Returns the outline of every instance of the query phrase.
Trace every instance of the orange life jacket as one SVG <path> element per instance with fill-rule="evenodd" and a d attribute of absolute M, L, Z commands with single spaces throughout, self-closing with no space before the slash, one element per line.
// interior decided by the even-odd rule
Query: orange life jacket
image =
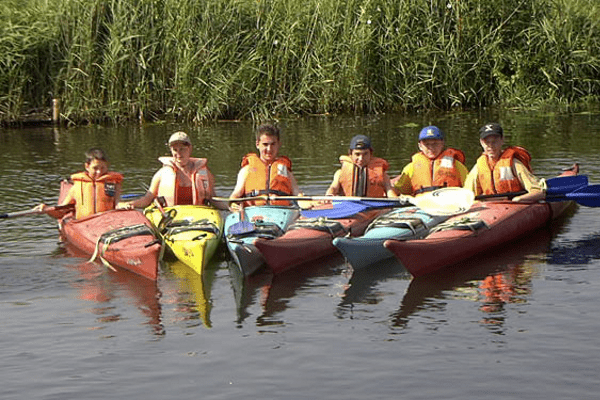
<path fill-rule="evenodd" d="M 192 184 L 193 205 L 205 205 L 210 197 L 212 192 L 211 183 L 209 177 L 210 172 L 207 166 L 207 160 L 203 158 L 189 158 L 193 164 L 192 173 L 190 177 Z M 164 166 L 159 170 L 160 178 L 160 183 L 158 192 L 158 196 L 164 197 L 168 206 L 177 205 L 178 194 L 177 191 L 180 184 L 177 174 L 177 167 L 172 157 L 160 157 L 159 160 Z"/>
<path fill-rule="evenodd" d="M 518 192 L 525 189 L 519 180 L 515 171 L 513 161 L 515 158 L 522 162 L 530 172 L 531 170 L 530 162 L 532 157 L 524 148 L 516 146 L 512 146 L 506 149 L 491 170 L 488 161 L 488 157 L 484 154 L 478 158 L 477 162 L 478 178 L 483 194 L 490 194 L 514 192 Z"/>
<path fill-rule="evenodd" d="M 248 173 L 245 183 L 244 190 L 244 197 L 249 197 L 264 194 L 287 195 L 292 195 L 293 191 L 290 173 L 292 170 L 292 162 L 288 157 L 282 156 L 277 157 L 272 163 L 268 164 L 263 161 L 256 153 L 249 153 L 242 159 L 241 167 L 249 166 Z M 269 204 L 286 206 L 292 204 L 288 201 L 278 200 L 280 201 L 270 201 Z M 248 205 L 265 205 L 267 201 L 259 200 L 257 201 L 244 202 Z"/>
<path fill-rule="evenodd" d="M 111 210 L 115 208 L 115 197 L 117 185 L 122 182 L 123 176 L 119 173 L 109 171 L 94 181 L 86 172 L 80 172 L 72 175 L 71 179 L 73 182 L 73 190 L 75 201 L 75 218 L 80 219 L 97 213 Z"/>
<path fill-rule="evenodd" d="M 430 159 L 421 152 L 417 153 L 412 156 L 413 174 L 411 181 L 413 195 L 442 187 L 459 187 L 463 185 L 460 174 L 456 166 L 457 161 L 464 164 L 465 158 L 463 151 L 447 148 L 434 159 Z"/>
<path fill-rule="evenodd" d="M 387 194 L 385 189 L 384 178 L 385 174 L 389 167 L 388 162 L 382 158 L 372 157 L 368 165 L 364 168 L 360 168 L 353 163 L 351 157 L 347 155 L 343 155 L 339 157 L 342 166 L 339 181 L 343 191 L 343 195 L 350 196 L 385 197 Z"/>

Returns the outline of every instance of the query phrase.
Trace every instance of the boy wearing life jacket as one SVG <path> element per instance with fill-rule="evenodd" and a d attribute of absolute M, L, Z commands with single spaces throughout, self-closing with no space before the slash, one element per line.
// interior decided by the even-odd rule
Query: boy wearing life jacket
<path fill-rule="evenodd" d="M 401 194 L 415 195 L 444 187 L 460 187 L 464 184 L 468 171 L 464 164 L 465 158 L 463 151 L 445 147 L 445 133 L 436 126 L 427 126 L 420 131 L 418 139 L 418 147 L 420 151 L 412 156 L 411 162 L 404 167 L 400 175 L 393 179 L 392 183 L 397 192 Z"/>
<path fill-rule="evenodd" d="M 543 199 L 545 195 L 540 180 L 532 174 L 530 164 L 531 156 L 524 148 L 516 146 L 510 146 L 505 149 L 502 148 L 504 143 L 503 130 L 499 123 L 489 123 L 480 128 L 480 143 L 483 149 L 483 153 L 469 173 L 463 187 L 470 189 L 477 195 L 485 194 L 510 193 L 525 191 L 530 192 L 525 195 L 514 197 L 512 201 L 535 201 Z"/>
<path fill-rule="evenodd" d="M 364 135 L 356 135 L 351 140 L 348 152 L 348 155 L 342 155 L 339 159 L 342 166 L 335 172 L 333 180 L 325 195 L 332 195 L 368 197 L 397 197 L 391 186 L 390 179 L 387 173 L 389 166 L 388 162 L 384 159 L 373 156 L 373 147 L 372 149 L 370 138 Z"/>
<path fill-rule="evenodd" d="M 241 163 L 241 168 L 238 174 L 236 185 L 230 196 L 231 199 L 264 195 L 284 196 L 289 195 L 299 195 L 299 189 L 295 178 L 292 172 L 292 163 L 288 157 L 279 155 L 279 150 L 281 146 L 280 133 L 279 129 L 274 125 L 267 123 L 259 126 L 256 135 L 256 146 L 258 153 L 250 153 L 244 156 Z M 290 201 L 275 200 L 267 202 L 272 205 L 290 205 Z M 245 205 L 261 205 L 268 204 L 265 200 L 244 202 Z M 232 203 L 230 207 L 234 212 L 239 209 L 239 204 Z"/>
<path fill-rule="evenodd" d="M 164 165 L 154 174 L 149 188 L 145 195 L 132 201 L 119 204 L 118 208 L 143 208 L 149 206 L 156 197 L 164 197 L 167 206 L 182 205 L 206 205 L 215 194 L 214 189 L 214 178 L 207 166 L 207 159 L 191 157 L 193 147 L 189 136 L 183 131 L 172 133 L 168 141 L 171 157 L 159 157 L 159 161 Z"/>
<path fill-rule="evenodd" d="M 73 185 L 65 197 L 59 205 L 75 204 L 75 218 L 80 219 L 98 213 L 114 209 L 120 197 L 123 176 L 119 173 L 109 171 L 109 164 L 105 153 L 102 149 L 96 148 L 91 148 L 85 154 L 86 160 L 84 164 L 85 171 L 74 174 L 71 177 Z M 35 208 L 42 212 L 46 209 L 46 205 L 41 204 Z"/>

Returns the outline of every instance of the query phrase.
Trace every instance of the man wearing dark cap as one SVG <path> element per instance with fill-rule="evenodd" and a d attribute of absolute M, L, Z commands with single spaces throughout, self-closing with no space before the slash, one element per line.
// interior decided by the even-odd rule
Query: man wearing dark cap
<path fill-rule="evenodd" d="M 480 143 L 483 149 L 483 153 L 469 173 L 463 187 L 470 189 L 477 195 L 486 194 L 512 193 L 527 191 L 525 195 L 514 197 L 512 201 L 534 201 L 543 199 L 545 195 L 540 180 L 532 174 L 530 163 L 531 157 L 527 150 L 518 146 L 510 146 L 503 150 L 504 141 L 503 130 L 499 123 L 488 123 L 480 128 Z"/>
<path fill-rule="evenodd" d="M 373 156 L 373 149 L 371 143 L 370 138 L 364 135 L 356 135 L 351 139 L 348 152 L 348 155 L 342 155 L 339 159 L 342 166 L 338 169 L 334 175 L 333 181 L 327 191 L 325 195 L 331 195 L 381 197 L 397 197 L 391 186 L 390 181 L 387 171 L 390 166 L 386 160 Z"/>
<path fill-rule="evenodd" d="M 444 187 L 460 187 L 464 184 L 468 171 L 464 164 L 465 157 L 462 151 L 451 148 L 446 148 L 444 131 L 435 126 L 426 126 L 420 131 L 418 139 L 418 147 L 420 151 L 412 156 L 411 162 L 404 167 L 400 175 L 392 180 L 393 187 L 401 194 L 415 195 Z"/>

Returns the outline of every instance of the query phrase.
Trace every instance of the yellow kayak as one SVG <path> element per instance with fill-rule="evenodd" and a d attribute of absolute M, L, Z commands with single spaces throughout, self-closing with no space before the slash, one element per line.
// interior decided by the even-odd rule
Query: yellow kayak
<path fill-rule="evenodd" d="M 222 238 L 223 230 L 223 220 L 219 211 L 215 208 L 207 206 L 182 205 L 164 208 L 164 214 L 157 208 L 153 206 L 145 209 L 145 215 L 158 230 L 170 252 L 179 260 L 187 265 L 200 274 L 215 252 Z"/>

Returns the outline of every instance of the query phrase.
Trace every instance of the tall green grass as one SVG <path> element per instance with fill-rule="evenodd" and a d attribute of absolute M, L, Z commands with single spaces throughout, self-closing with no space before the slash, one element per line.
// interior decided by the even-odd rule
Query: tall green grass
<path fill-rule="evenodd" d="M 527 107 L 550 103 L 569 106 L 583 100 L 597 100 L 600 96 L 600 8 L 595 0 L 180 0 L 2 0 L 7 5 L 0 10 L 0 122 L 11 122 L 30 110 L 48 107 L 53 97 L 61 98 L 63 116 L 75 124 L 87 121 L 172 118 L 187 121 L 246 118 L 258 119 L 286 114 L 367 113 L 410 110 L 466 108 L 499 105 Z"/>

